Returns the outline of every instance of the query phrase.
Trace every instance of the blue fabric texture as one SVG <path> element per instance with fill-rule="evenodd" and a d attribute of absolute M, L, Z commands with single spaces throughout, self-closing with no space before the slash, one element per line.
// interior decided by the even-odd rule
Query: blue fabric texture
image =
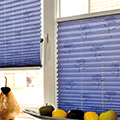
<path fill-rule="evenodd" d="M 106 111 L 111 109 L 116 111 L 119 116 L 120 114 L 120 58 L 120 14 L 110 15 L 105 16 L 95 17 L 73 20 L 58 22 L 58 79 L 58 108 L 63 109 L 66 111 L 79 108 L 85 112 L 89 111 L 93 111 L 99 114 Z"/>
<path fill-rule="evenodd" d="M 40 0 L 1 0 L 0 3 L 0 67 L 22 67 L 37 66 L 41 66 L 40 53 L 40 49 L 41 29 L 41 4 Z"/>

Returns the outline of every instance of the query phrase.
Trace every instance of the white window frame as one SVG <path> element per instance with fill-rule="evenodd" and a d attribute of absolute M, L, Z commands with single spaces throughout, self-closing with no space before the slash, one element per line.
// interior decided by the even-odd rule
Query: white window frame
<path fill-rule="evenodd" d="M 43 33 L 44 41 L 42 45 L 42 47 L 44 52 L 43 59 L 43 90 L 44 104 L 46 103 L 54 105 L 55 108 L 57 108 L 57 88 L 56 84 L 57 76 L 56 69 L 57 65 L 56 54 L 57 42 L 56 44 L 57 38 L 56 34 L 57 28 L 57 1 L 55 0 L 43 0 L 43 20 L 44 18 L 43 25 Z"/>

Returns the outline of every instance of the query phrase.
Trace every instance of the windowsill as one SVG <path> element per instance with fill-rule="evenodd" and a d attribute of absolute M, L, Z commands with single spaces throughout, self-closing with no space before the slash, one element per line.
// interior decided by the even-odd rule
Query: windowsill
<path fill-rule="evenodd" d="M 31 109 L 37 111 L 39 109 L 35 107 L 21 107 L 20 113 L 19 114 L 16 118 L 15 120 L 22 120 L 20 119 L 25 120 L 38 120 L 38 119 L 31 116 L 23 112 L 22 109 Z M 40 119 L 39 118 L 39 120 L 40 120 Z"/>
<path fill-rule="evenodd" d="M 34 119 L 28 118 L 22 118 L 22 120 L 32 120 Z M 14 120 L 21 120 L 21 118 L 17 118 Z"/>
<path fill-rule="evenodd" d="M 33 118 L 21 111 L 15 120 L 20 120 L 22 117 L 22 120 L 26 119 L 25 120 L 31 119 L 29 120 L 33 119 Z"/>

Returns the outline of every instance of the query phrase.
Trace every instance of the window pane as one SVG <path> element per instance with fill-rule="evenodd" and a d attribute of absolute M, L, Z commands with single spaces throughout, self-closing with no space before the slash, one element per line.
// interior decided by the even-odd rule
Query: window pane
<path fill-rule="evenodd" d="M 90 9 L 91 7 L 90 11 L 93 12 L 97 12 L 101 11 L 112 10 L 120 8 L 120 1 L 118 0 L 91 0 L 90 3 Z"/>
<path fill-rule="evenodd" d="M 86 7 L 87 9 L 87 1 L 89 0 L 84 0 L 84 3 L 81 2 L 83 1 L 79 0 L 61 0 L 61 17 L 65 17 L 70 16 L 82 14 L 82 13 L 87 11 Z M 84 10 L 82 9 L 82 4 L 85 4 L 84 5 Z"/>
<path fill-rule="evenodd" d="M 90 10 L 90 13 L 97 12 L 105 11 L 109 10 L 120 9 L 120 0 L 108 0 L 110 1 L 106 0 L 59 0 L 61 1 L 60 5 L 61 17 L 65 17 L 77 15 L 89 13 Z M 91 7 L 88 7 L 89 6 Z"/>
<path fill-rule="evenodd" d="M 120 7 L 120 0 L 90 0 L 90 11 L 93 12 L 97 12 L 109 10 L 119 9 Z"/>
<path fill-rule="evenodd" d="M 0 79 L 0 87 L 4 87 L 5 85 L 5 80 L 4 76 L 8 77 L 7 78 L 7 86 L 10 87 L 18 103 L 21 107 L 35 107 L 39 108 L 43 103 L 43 97 L 42 80 L 42 68 L 41 70 L 37 70 L 23 71 L 9 71 L 1 72 L 1 76 L 2 76 Z"/>

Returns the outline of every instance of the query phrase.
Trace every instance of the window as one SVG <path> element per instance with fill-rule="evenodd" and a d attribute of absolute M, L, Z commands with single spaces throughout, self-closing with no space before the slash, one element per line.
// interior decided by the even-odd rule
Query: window
<path fill-rule="evenodd" d="M 30 70 L 14 71 L 4 71 L 0 72 L 1 77 L 0 82 L 1 83 L 0 86 L 1 87 L 5 86 L 5 75 L 7 79 L 7 86 L 10 87 L 17 101 L 21 107 L 37 107 L 37 108 L 43 104 L 43 83 L 42 79 L 43 81 L 42 75 L 43 77 L 42 69 L 38 70 Z"/>
<path fill-rule="evenodd" d="M 81 8 L 82 4 L 81 6 L 82 3 L 81 0 L 75 0 L 77 1 L 71 0 L 61 0 L 60 8 L 61 10 L 60 9 L 61 13 L 61 17 L 65 17 L 70 16 L 77 15 L 81 14 L 82 10 Z M 74 6 L 75 6 L 75 7 L 74 8 Z"/>
<path fill-rule="evenodd" d="M 46 47 L 45 52 L 45 56 L 46 60 L 44 64 L 44 71 L 43 69 L 44 75 L 44 88 L 45 92 L 44 90 L 45 95 L 44 98 L 45 102 L 48 102 L 54 105 L 55 104 L 56 108 L 58 104 L 56 104 L 57 102 L 57 96 L 56 98 L 57 93 L 56 93 L 58 86 L 57 87 L 57 82 L 58 78 L 56 77 L 57 75 L 56 71 L 57 69 L 55 62 L 56 64 L 58 60 L 58 57 L 56 54 L 58 50 L 57 49 L 57 44 L 56 46 L 57 41 L 56 36 L 58 36 L 54 33 L 57 33 L 56 25 L 56 1 L 51 1 L 51 2 L 47 0 L 44 0 L 44 7 L 45 5 L 44 10 L 45 10 L 44 13 L 44 34 L 47 33 L 48 33 L 48 35 L 50 42 L 44 47 Z M 49 60 L 48 58 L 48 50 L 50 54 L 51 55 Z M 60 23 L 60 20 L 63 20 L 59 18 L 60 19 L 57 19 Z M 70 20 L 68 16 L 67 18 L 69 20 Z M 108 12 L 107 14 L 113 11 Z M 50 46 L 50 50 L 48 49 Z M 66 7 L 68 5 L 67 3 Z M 107 12 L 103 13 L 106 14 L 106 13 Z M 72 17 L 74 18 L 73 15 Z M 80 17 L 79 15 L 78 18 Z M 56 58 L 57 60 L 55 60 Z"/>
<path fill-rule="evenodd" d="M 120 37 L 119 33 L 120 17 L 119 8 L 118 10 L 114 10 L 103 12 L 91 13 L 84 15 L 75 16 L 63 18 L 58 18 L 58 29 L 57 33 L 58 33 L 57 49 L 58 57 L 57 55 L 58 62 L 57 60 L 58 68 L 58 74 L 57 76 L 58 80 L 57 86 L 58 84 L 58 107 L 67 111 L 71 109 L 75 109 L 79 108 L 84 111 L 94 111 L 99 114 L 107 110 L 112 109 L 116 111 L 118 115 L 120 115 L 119 104 L 120 95 L 119 97 L 120 90 L 119 87 L 120 86 L 119 77 L 119 72 L 120 42 Z"/>
<path fill-rule="evenodd" d="M 78 15 L 83 14 L 97 12 L 105 11 L 110 10 L 119 9 L 120 7 L 120 1 L 118 0 L 108 0 L 110 1 L 106 0 L 75 0 L 77 1 L 71 0 L 60 0 L 60 8 L 59 6 L 60 16 L 58 17 L 65 17 Z"/>
<path fill-rule="evenodd" d="M 18 102 L 21 107 L 34 107 L 38 108 L 42 103 L 43 105 L 43 74 L 42 69 L 40 69 L 42 65 L 40 57 L 40 52 L 41 46 L 40 48 L 41 33 L 42 35 L 41 28 L 41 15 L 41 0 L 3 0 L 5 1 L 0 1 L 0 87 L 1 87 L 5 86 L 4 77 L 5 75 L 7 78 L 7 86 L 10 87 Z M 39 93 L 37 94 L 34 93 Z"/>
<path fill-rule="evenodd" d="M 119 9 L 120 7 L 120 1 L 118 0 L 90 0 L 90 12 L 93 13 L 94 12 L 98 12 L 110 10 Z"/>
<path fill-rule="evenodd" d="M 57 81 L 56 83 L 57 79 L 56 68 L 57 65 L 54 63 L 57 63 L 56 57 L 57 59 L 56 50 L 57 52 L 56 47 L 57 49 L 56 40 L 57 42 L 56 37 L 57 35 L 55 34 L 57 33 L 56 30 L 56 1 L 44 0 L 44 18 L 43 16 L 44 20 L 44 30 L 43 34 L 48 34 L 48 37 L 49 41 L 45 46 L 44 50 L 45 54 L 44 53 L 45 60 L 43 64 L 44 66 L 43 70 L 44 76 L 43 74 L 44 80 L 44 85 L 43 83 L 44 91 L 44 101 L 51 104 L 56 105 L 56 109 L 57 108 L 56 101 L 57 101 L 57 97 L 55 96 L 57 89 L 56 91 L 57 85 L 56 87 Z M 86 2 L 85 12 L 82 13 L 88 13 L 88 8 L 89 6 Z M 118 4 L 116 0 L 115 0 L 113 5 L 117 6 L 115 4 L 117 3 L 119 6 L 119 2 L 118 0 Z M 93 12 L 93 11 L 94 10 L 90 9 L 91 12 Z M 74 15 L 76 15 L 80 13 L 76 12 L 78 13 Z M 94 11 L 95 12 L 98 12 L 96 11 L 98 10 Z M 66 7 L 68 5 L 67 3 Z M 93 6 L 91 5 L 90 5 L 91 7 Z M 97 9 L 96 7 L 95 9 Z M 48 54 L 49 52 L 49 56 Z M 68 46 L 69 48 L 69 45 Z M 72 83 L 71 84 L 72 86 Z"/>

